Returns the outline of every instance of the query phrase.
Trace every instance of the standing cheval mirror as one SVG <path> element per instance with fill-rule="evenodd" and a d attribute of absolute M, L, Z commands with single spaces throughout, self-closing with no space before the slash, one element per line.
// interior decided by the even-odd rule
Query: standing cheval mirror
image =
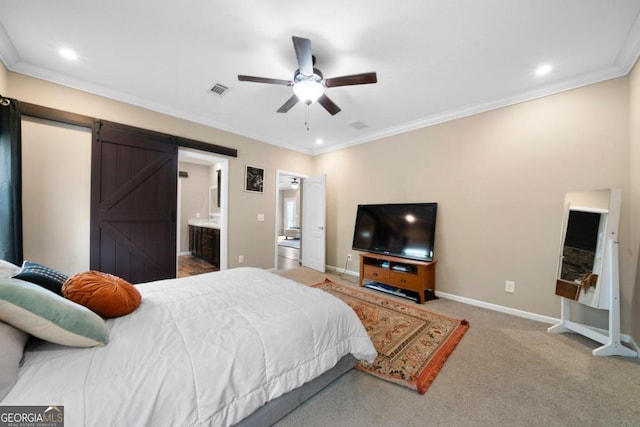
<path fill-rule="evenodd" d="M 621 201 L 621 191 L 617 189 L 604 189 L 599 190 L 572 192 L 566 194 L 556 288 L 556 294 L 562 298 L 560 323 L 548 329 L 549 333 L 576 332 L 605 345 L 593 350 L 593 355 L 611 355 L 636 356 L 636 352 L 620 344 L 620 319 L 618 247 L 618 229 Z M 571 306 L 576 302 L 597 309 L 609 311 L 609 331 L 604 331 L 571 320 Z"/>

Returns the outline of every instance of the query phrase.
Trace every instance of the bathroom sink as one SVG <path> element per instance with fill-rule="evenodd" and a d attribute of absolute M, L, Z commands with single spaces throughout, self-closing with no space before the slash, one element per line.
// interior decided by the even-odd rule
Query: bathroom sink
<path fill-rule="evenodd" d="M 220 224 L 216 222 L 199 219 L 192 219 L 188 220 L 188 225 L 203 227 L 219 229 L 220 228 Z"/>

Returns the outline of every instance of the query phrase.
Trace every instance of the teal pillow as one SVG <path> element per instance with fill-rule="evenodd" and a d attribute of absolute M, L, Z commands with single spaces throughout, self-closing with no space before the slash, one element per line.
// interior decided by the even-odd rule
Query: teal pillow
<path fill-rule="evenodd" d="M 0 320 L 41 339 L 63 345 L 81 347 L 103 346 L 108 343 L 109 335 L 106 324 L 102 318 L 87 308 L 75 303 L 32 283 L 13 278 L 0 278 Z"/>

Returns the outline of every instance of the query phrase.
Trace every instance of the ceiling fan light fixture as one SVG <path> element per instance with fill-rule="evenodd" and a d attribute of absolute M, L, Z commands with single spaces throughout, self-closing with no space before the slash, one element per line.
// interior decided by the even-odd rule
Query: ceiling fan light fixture
<path fill-rule="evenodd" d="M 324 93 L 324 88 L 322 84 L 314 80 L 303 80 L 295 83 L 293 87 L 293 91 L 300 101 L 308 105 L 318 100 Z"/>

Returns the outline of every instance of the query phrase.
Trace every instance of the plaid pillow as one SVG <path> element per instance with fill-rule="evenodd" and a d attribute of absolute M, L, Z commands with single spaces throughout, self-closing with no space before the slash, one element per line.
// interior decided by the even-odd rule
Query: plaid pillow
<path fill-rule="evenodd" d="M 30 282 L 38 285 L 61 296 L 62 294 L 62 286 L 69 277 L 53 269 L 34 262 L 24 261 L 24 262 L 20 271 L 14 278 Z"/>

